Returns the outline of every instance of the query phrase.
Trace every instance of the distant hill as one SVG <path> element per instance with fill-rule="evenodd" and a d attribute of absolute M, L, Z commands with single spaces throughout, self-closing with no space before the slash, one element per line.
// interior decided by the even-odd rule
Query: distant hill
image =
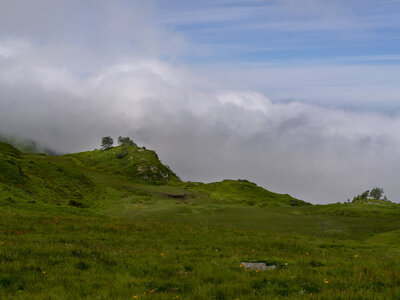
<path fill-rule="evenodd" d="M 59 156 L 48 156 L 44 154 L 26 154 L 21 152 L 14 147 L 6 143 L 0 142 L 0 199 L 7 199 L 12 202 L 17 200 L 28 201 L 37 201 L 45 203 L 63 205 L 71 205 L 79 207 L 88 207 L 115 197 L 128 189 L 132 193 L 144 193 L 151 198 L 174 198 L 199 205 L 204 204 L 232 205 L 270 207 L 295 206 L 311 205 L 286 194 L 273 193 L 246 180 L 227 180 L 210 184 L 182 182 L 176 174 L 167 166 L 162 163 L 154 151 L 135 146 L 124 146 L 114 147 L 108 150 L 97 150 Z M 138 191 L 138 184 L 142 192 Z"/>
<path fill-rule="evenodd" d="M 13 136 L 8 135 L 0 134 L 0 142 L 8 143 L 9 144 L 13 146 L 20 151 L 24 153 L 36 154 L 40 153 L 44 153 L 50 155 L 59 155 L 60 153 L 51 149 L 48 147 L 42 146 L 35 142 L 34 140 Z"/>
<path fill-rule="evenodd" d="M 240 204 L 248 206 L 272 207 L 291 206 L 303 206 L 312 205 L 304 201 L 299 200 L 287 194 L 280 194 L 269 191 L 253 183 L 246 180 L 224 180 L 220 182 L 205 184 L 199 184 L 194 186 L 193 189 L 200 192 L 203 191 L 208 193 L 209 197 L 215 201 L 219 201 L 234 204 Z"/>

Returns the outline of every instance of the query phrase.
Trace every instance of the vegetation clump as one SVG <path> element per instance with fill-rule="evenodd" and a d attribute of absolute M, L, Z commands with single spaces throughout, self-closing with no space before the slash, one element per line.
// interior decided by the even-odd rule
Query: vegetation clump
<path fill-rule="evenodd" d="M 118 141 L 119 145 L 124 146 L 132 146 L 137 147 L 137 144 L 132 141 L 129 137 L 125 137 L 119 136 Z"/>
<path fill-rule="evenodd" d="M 386 196 L 383 189 L 378 187 L 374 187 L 374 188 L 370 190 L 366 190 L 366 191 L 358 195 L 353 198 L 352 203 L 366 203 L 371 204 L 376 203 L 374 204 L 385 203 L 391 203 Z"/>
<path fill-rule="evenodd" d="M 114 143 L 113 139 L 109 136 L 107 136 L 102 138 L 101 147 L 104 150 L 108 150 L 112 148 Z"/>

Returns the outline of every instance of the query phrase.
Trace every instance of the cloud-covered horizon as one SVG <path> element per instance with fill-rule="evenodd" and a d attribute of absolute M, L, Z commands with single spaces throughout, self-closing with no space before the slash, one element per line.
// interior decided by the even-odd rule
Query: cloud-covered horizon
<path fill-rule="evenodd" d="M 248 179 L 272 191 L 286 193 L 313 203 L 326 203 L 342 201 L 376 185 L 384 188 L 390 200 L 399 201 L 400 189 L 397 183 L 400 174 L 400 116 L 398 112 L 400 89 L 400 68 L 398 53 L 387 51 L 398 42 L 393 37 L 399 28 L 395 1 L 388 1 L 376 10 L 371 0 L 364 3 L 362 16 L 351 12 L 360 5 L 357 1 L 340 1 L 325 7 L 325 0 L 308 0 L 301 10 L 297 1 L 206 1 L 199 5 L 177 0 L 169 2 L 170 8 L 158 1 L 78 1 L 58 2 L 43 0 L 32 2 L 20 0 L 0 2 L 0 133 L 28 138 L 61 152 L 74 152 L 98 148 L 102 136 L 131 136 L 136 143 L 156 150 L 163 162 L 169 165 L 184 180 L 209 182 L 226 178 Z M 363 48 L 367 39 L 369 44 L 383 43 L 381 52 L 353 54 Z M 338 51 L 340 56 L 328 55 L 327 50 Z M 367 35 L 374 36 L 369 42 Z"/>
<path fill-rule="evenodd" d="M 0 127 L 2 132 L 26 137 L 50 146 L 61 152 L 82 151 L 98 147 L 101 136 L 129 135 L 138 143 L 154 149 L 158 152 L 163 162 L 169 165 L 185 180 L 209 182 L 226 178 L 246 178 L 276 192 L 289 193 L 299 198 L 316 203 L 343 201 L 355 194 L 375 186 L 382 186 L 393 201 L 400 192 L 397 182 L 399 170 L 400 117 L 368 112 L 355 112 L 292 101 L 285 103 L 273 102 L 265 95 L 256 91 L 228 88 L 194 74 L 184 66 L 179 66 L 155 59 L 126 61 L 108 66 L 97 73 L 86 77 L 78 76 L 66 70 L 29 58 L 29 50 L 25 59 L 14 59 L 9 55 L 0 62 Z"/>

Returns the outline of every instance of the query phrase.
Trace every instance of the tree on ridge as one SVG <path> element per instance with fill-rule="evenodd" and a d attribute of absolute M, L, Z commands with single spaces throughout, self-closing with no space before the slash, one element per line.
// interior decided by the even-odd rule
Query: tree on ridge
<path fill-rule="evenodd" d="M 112 147 L 114 143 L 113 139 L 109 136 L 107 136 L 102 138 L 101 148 L 104 150 L 108 150 L 108 149 L 112 148 Z"/>

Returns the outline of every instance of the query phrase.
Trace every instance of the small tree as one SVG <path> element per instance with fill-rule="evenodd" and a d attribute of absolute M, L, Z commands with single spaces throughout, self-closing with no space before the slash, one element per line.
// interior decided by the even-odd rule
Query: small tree
<path fill-rule="evenodd" d="M 101 147 L 103 150 L 107 150 L 111 148 L 112 148 L 114 142 L 112 138 L 109 136 L 105 137 L 103 137 L 102 140 Z"/>
<path fill-rule="evenodd" d="M 118 141 L 119 144 L 123 146 L 137 146 L 129 137 L 125 137 L 119 136 Z"/>
<path fill-rule="evenodd" d="M 371 190 L 370 195 L 370 197 L 374 198 L 372 199 L 376 199 L 380 200 L 382 197 L 384 193 L 384 190 L 381 188 L 375 187 Z"/>
<path fill-rule="evenodd" d="M 360 198 L 365 200 L 366 199 L 370 196 L 370 191 L 368 190 L 366 191 L 360 195 Z"/>

